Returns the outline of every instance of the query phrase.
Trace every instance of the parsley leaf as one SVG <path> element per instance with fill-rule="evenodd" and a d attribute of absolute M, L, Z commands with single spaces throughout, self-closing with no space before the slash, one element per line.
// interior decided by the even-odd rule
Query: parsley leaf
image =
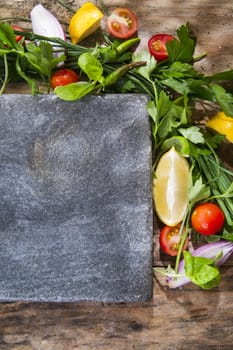
<path fill-rule="evenodd" d="M 184 25 L 182 25 L 177 31 L 177 35 L 179 39 L 180 40 L 173 40 L 167 43 L 167 47 L 169 62 L 172 63 L 176 61 L 185 62 L 189 62 L 193 61 L 193 56 L 196 44 L 196 38 L 192 38 L 190 35 L 189 28 L 188 24 Z"/>
<path fill-rule="evenodd" d="M 190 126 L 192 127 L 184 128 L 180 128 L 179 131 L 185 138 L 189 140 L 193 143 L 196 144 L 200 143 L 204 143 L 204 137 L 200 130 L 200 128 L 196 126 Z"/>
<path fill-rule="evenodd" d="M 221 108 L 225 113 L 228 116 L 232 116 L 233 118 L 233 95 L 226 92 L 226 91 L 222 86 L 218 85 L 212 85 L 212 88 L 216 97 L 216 99 L 218 103 Z"/>

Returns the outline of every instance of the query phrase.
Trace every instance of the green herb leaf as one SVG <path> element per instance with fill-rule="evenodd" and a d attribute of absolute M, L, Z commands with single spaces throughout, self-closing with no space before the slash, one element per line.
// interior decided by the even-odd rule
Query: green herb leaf
<path fill-rule="evenodd" d="M 102 79 L 103 71 L 103 67 L 100 61 L 94 56 L 90 53 L 88 52 L 84 52 L 86 53 L 81 54 L 78 60 L 78 64 L 79 66 L 86 75 L 88 76 L 89 80 L 94 81 L 101 81 Z"/>
<path fill-rule="evenodd" d="M 191 206 L 195 203 L 203 200 L 208 198 L 210 195 L 210 188 L 204 184 L 201 177 L 199 177 L 195 182 L 193 185 L 191 181 L 190 180 L 189 187 L 188 195 L 189 199 L 189 202 Z"/>
<path fill-rule="evenodd" d="M 52 69 L 53 69 L 61 62 L 65 59 L 65 55 L 61 55 L 60 57 L 54 57 L 53 54 L 53 50 L 52 46 L 49 42 L 41 41 L 38 46 L 33 43 L 31 43 L 27 44 L 26 48 L 28 52 L 25 53 L 25 56 L 33 67 L 41 73 L 42 75 L 50 77 Z"/>
<path fill-rule="evenodd" d="M 88 82 L 76 82 L 78 83 L 74 83 L 63 86 L 59 86 L 54 89 L 54 93 L 62 99 L 68 101 L 72 101 L 77 100 L 94 91 L 96 84 L 95 82 L 90 83 Z"/>
<path fill-rule="evenodd" d="M 16 42 L 15 35 L 13 30 L 10 25 L 11 24 L 0 22 L 0 41 L 9 48 L 14 48 L 14 49 L 22 51 L 22 45 Z"/>
<path fill-rule="evenodd" d="M 179 132 L 187 139 L 193 143 L 196 144 L 200 143 L 204 143 L 205 142 L 204 137 L 199 127 L 195 126 L 190 126 L 192 127 L 184 128 L 179 128 Z"/>
<path fill-rule="evenodd" d="M 221 108 L 225 113 L 228 116 L 232 116 L 233 118 L 233 95 L 226 92 L 226 91 L 222 86 L 218 85 L 212 85 L 212 88 L 216 97 L 216 99 L 218 103 Z"/>
<path fill-rule="evenodd" d="M 196 43 L 196 38 L 191 38 L 189 31 L 189 27 L 187 23 L 186 25 L 182 25 L 177 31 L 177 35 L 179 40 L 173 40 L 167 43 L 167 48 L 169 60 L 170 63 L 177 61 L 184 62 L 190 62 L 192 61 Z"/>
<path fill-rule="evenodd" d="M 19 55 L 16 60 L 16 70 L 20 77 L 24 79 L 28 84 L 31 88 L 31 92 L 33 96 L 34 95 L 39 92 L 38 86 L 36 80 L 28 76 L 24 71 L 24 69 L 22 69 L 23 64 L 23 60 Z"/>
<path fill-rule="evenodd" d="M 152 73 L 155 68 L 157 64 L 157 63 L 153 56 L 151 56 L 149 52 L 146 50 L 142 50 L 141 52 L 135 55 L 133 55 L 132 60 L 133 62 L 144 61 L 146 62 L 146 65 L 140 67 L 135 69 L 136 72 L 141 75 L 148 80 L 150 80 L 151 73 Z"/>
<path fill-rule="evenodd" d="M 192 256 L 188 251 L 184 251 L 185 271 L 187 277 L 189 277 L 192 282 L 200 287 L 204 289 L 211 289 L 219 285 L 220 281 L 220 273 L 218 267 L 214 265 L 214 260 L 202 257 Z"/>
<path fill-rule="evenodd" d="M 185 157 L 189 156 L 190 154 L 190 149 L 188 140 L 187 140 L 182 136 L 174 136 L 172 137 L 167 139 L 163 142 L 162 146 L 162 150 L 165 150 L 163 151 L 170 149 L 173 145 L 175 148 L 175 149 Z"/>
<path fill-rule="evenodd" d="M 177 101 L 171 101 L 167 94 L 163 91 L 161 91 L 158 101 L 157 107 L 158 111 L 158 117 L 159 123 L 158 134 L 163 142 L 173 131 L 175 132 L 178 128 L 180 126 L 187 123 L 188 117 L 188 109 L 186 105 L 185 95 L 183 101 L 185 105 L 180 105 L 181 100 Z"/>

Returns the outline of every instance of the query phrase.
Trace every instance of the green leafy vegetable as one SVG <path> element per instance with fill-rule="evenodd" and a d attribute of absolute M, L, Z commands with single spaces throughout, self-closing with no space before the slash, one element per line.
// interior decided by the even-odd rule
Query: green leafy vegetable
<path fill-rule="evenodd" d="M 169 62 L 172 63 L 176 61 L 183 62 L 188 62 L 192 61 L 196 43 L 196 39 L 191 37 L 190 35 L 189 26 L 187 23 L 186 25 L 182 25 L 177 31 L 177 35 L 179 39 L 180 40 L 174 40 L 170 41 L 167 45 L 168 56 L 169 58 Z"/>
<path fill-rule="evenodd" d="M 91 81 L 101 81 L 102 79 L 103 71 L 103 67 L 99 60 L 89 52 L 88 52 L 81 54 L 78 60 L 78 65 Z"/>
<path fill-rule="evenodd" d="M 193 283 L 199 286 L 204 289 L 211 289 L 219 285 L 220 281 L 220 275 L 219 268 L 215 265 L 215 261 L 212 259 L 196 256 L 192 256 L 188 251 L 184 251 L 185 270 L 186 276 L 188 276 Z"/>

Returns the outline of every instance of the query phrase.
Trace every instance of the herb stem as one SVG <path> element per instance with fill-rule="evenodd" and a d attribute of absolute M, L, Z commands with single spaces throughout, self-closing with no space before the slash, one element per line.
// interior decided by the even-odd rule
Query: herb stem
<path fill-rule="evenodd" d="M 0 96 L 4 91 L 8 82 L 9 72 L 8 67 L 7 56 L 5 53 L 3 56 L 4 61 L 4 65 L 5 71 L 4 80 L 2 86 L 0 90 Z"/>
<path fill-rule="evenodd" d="M 60 5 L 61 3 L 61 5 L 72 13 L 74 13 L 72 14 L 76 13 L 76 10 L 74 8 L 64 1 L 60 0 L 56 0 Z"/>
<path fill-rule="evenodd" d="M 190 206 L 188 206 L 184 219 L 181 224 L 180 231 L 181 238 L 179 246 L 178 251 L 176 258 L 175 267 L 175 273 L 178 274 L 179 263 L 180 263 L 182 251 L 183 251 L 184 244 L 188 236 L 189 232 L 188 225 L 190 218 L 191 213 L 191 209 Z M 185 231 L 184 229 L 185 227 Z"/>

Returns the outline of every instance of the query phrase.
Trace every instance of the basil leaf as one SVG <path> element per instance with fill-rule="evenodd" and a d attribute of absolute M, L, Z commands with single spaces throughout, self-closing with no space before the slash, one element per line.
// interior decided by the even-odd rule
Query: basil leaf
<path fill-rule="evenodd" d="M 103 72 L 103 67 L 99 60 L 89 52 L 88 52 L 81 54 L 78 60 L 78 64 L 79 66 L 86 75 L 88 76 L 89 80 L 96 81 L 101 81 Z"/>
<path fill-rule="evenodd" d="M 95 88 L 96 85 L 95 82 L 90 83 L 88 82 L 76 82 L 78 83 L 74 83 L 63 86 L 59 86 L 54 89 L 54 93 L 62 99 L 68 101 L 72 101 L 77 100 L 92 92 Z"/>
<path fill-rule="evenodd" d="M 220 281 L 220 273 L 218 267 L 214 265 L 214 260 L 203 257 L 197 256 L 192 256 L 188 251 L 184 251 L 185 271 L 186 276 L 189 277 L 192 282 L 197 285 L 203 289 L 211 289 L 219 285 Z"/>

